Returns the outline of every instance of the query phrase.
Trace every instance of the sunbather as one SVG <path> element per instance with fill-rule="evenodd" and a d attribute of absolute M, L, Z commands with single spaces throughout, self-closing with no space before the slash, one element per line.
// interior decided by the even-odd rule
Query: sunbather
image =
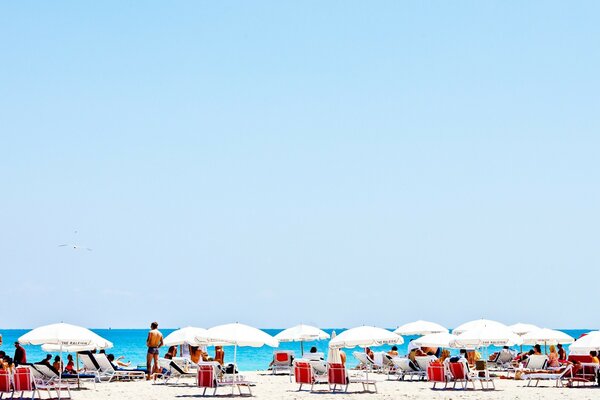
<path fill-rule="evenodd" d="M 557 347 L 557 351 L 559 356 L 559 360 L 567 360 L 567 356 L 566 352 L 563 347 L 562 344 L 558 344 Z"/>
<path fill-rule="evenodd" d="M 533 352 L 534 350 L 534 355 L 542 355 L 541 346 L 539 344 L 535 344 L 537 345 L 534 345 Z"/>
<path fill-rule="evenodd" d="M 74 357 L 70 354 L 68 354 L 67 359 L 67 364 L 65 368 L 65 373 L 70 374 L 76 374 L 77 372 L 75 368 L 75 364 L 73 358 Z"/>
<path fill-rule="evenodd" d="M 397 346 L 394 345 L 388 353 L 390 355 L 393 357 L 397 356 L 399 355 Z"/>
<path fill-rule="evenodd" d="M 340 351 L 339 349 L 341 363 L 344 367 L 346 363 L 346 356 L 345 352 L 340 349 Z"/>
<path fill-rule="evenodd" d="M 35 364 L 47 365 L 45 366 L 51 367 L 52 354 L 47 354 L 45 358 L 41 361 Z"/>
<path fill-rule="evenodd" d="M 63 369 L 63 364 L 61 359 L 60 356 L 56 356 L 54 359 L 53 368 L 57 371 L 62 371 Z"/>
<path fill-rule="evenodd" d="M 218 362 L 221 365 L 225 364 L 224 363 L 224 359 L 225 353 L 222 346 L 215 346 L 215 354 L 214 361 Z"/>
<path fill-rule="evenodd" d="M 108 353 L 107 358 L 115 368 L 116 369 L 130 367 L 131 363 L 132 362 L 123 362 L 124 356 L 121 356 L 117 358 L 115 358 L 114 354 L 109 354 Z"/>
<path fill-rule="evenodd" d="M 450 351 L 446 349 L 445 349 L 443 350 L 442 351 L 439 360 L 439 361 L 443 363 L 444 361 L 450 357 Z"/>
<path fill-rule="evenodd" d="M 592 363 L 599 364 L 600 364 L 600 361 L 598 357 L 598 352 L 594 350 L 595 351 L 590 351 L 590 355 L 592 358 Z"/>
<path fill-rule="evenodd" d="M 555 368 L 560 367 L 559 356 L 554 345 L 551 345 L 549 349 L 551 351 L 548 355 L 548 367 L 552 367 Z"/>
<path fill-rule="evenodd" d="M 370 360 L 374 360 L 374 352 L 369 348 L 371 347 L 366 347 L 365 349 L 365 353 L 366 353 Z"/>
<path fill-rule="evenodd" d="M 167 352 L 164 357 L 166 359 L 173 359 L 177 354 L 177 347 L 175 346 L 170 346 Z"/>

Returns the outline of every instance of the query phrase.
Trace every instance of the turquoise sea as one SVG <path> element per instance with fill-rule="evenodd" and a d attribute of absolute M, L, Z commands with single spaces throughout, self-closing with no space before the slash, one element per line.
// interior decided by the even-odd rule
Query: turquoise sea
<path fill-rule="evenodd" d="M 130 360 L 135 365 L 144 365 L 146 350 L 145 344 L 147 329 L 91 329 L 96 333 L 112 342 L 115 346 L 106 353 L 112 353 L 118 356 L 124 356 L 126 360 Z M 272 358 L 273 348 L 265 346 L 260 348 L 238 347 L 237 360 L 240 370 L 266 370 Z M 22 335 L 29 331 L 12 329 L 10 330 L 0 330 L 3 337 L 3 343 L 0 348 L 12 357 L 14 353 L 13 343 Z M 38 346 L 25 346 L 28 362 L 37 362 L 42 360 L 46 353 Z M 320 352 L 327 353 L 328 341 L 317 341 L 315 342 L 304 342 L 304 348 L 306 352 L 312 346 L 316 346 Z M 297 357 L 301 354 L 300 343 L 281 343 L 279 349 L 285 349 L 294 350 Z M 348 366 L 354 366 L 359 362 L 351 356 L 353 351 L 362 351 L 361 347 L 354 349 L 344 349 L 348 357 Z M 564 332 L 575 338 L 594 329 L 573 330 L 569 329 L 560 329 Z M 398 346 L 401 354 L 405 354 L 408 342 L 416 337 L 404 336 L 405 343 Z M 226 357 L 226 362 L 233 362 L 233 347 L 225 347 Z M 282 329 L 262 329 L 272 335 L 279 333 Z M 373 347 L 374 351 L 389 350 L 390 346 Z M 345 330 L 341 329 L 323 329 L 329 333 L 334 331 L 338 334 Z M 165 336 L 175 329 L 160 329 Z M 214 350 L 209 347 L 208 352 L 212 357 Z M 491 347 L 488 350 L 489 354 L 497 349 Z M 166 353 L 165 348 L 160 355 Z M 529 349 L 525 345 L 523 349 Z"/>

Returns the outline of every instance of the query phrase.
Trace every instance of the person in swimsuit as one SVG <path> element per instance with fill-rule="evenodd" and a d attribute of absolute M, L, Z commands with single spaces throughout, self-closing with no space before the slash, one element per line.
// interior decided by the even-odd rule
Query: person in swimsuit
<path fill-rule="evenodd" d="M 224 358 L 225 354 L 222 346 L 215 346 L 215 354 L 214 361 L 216 361 L 221 365 L 225 364 L 224 363 Z"/>
<path fill-rule="evenodd" d="M 158 323 L 153 321 L 150 327 L 151 329 L 148 333 L 146 344 L 148 348 L 147 355 L 147 380 L 151 379 L 151 377 L 154 371 L 159 370 L 159 364 L 158 360 L 159 356 L 159 350 L 163 343 L 163 337 L 162 333 L 158 329 Z M 152 369 L 152 361 L 154 361 L 154 365 Z"/>

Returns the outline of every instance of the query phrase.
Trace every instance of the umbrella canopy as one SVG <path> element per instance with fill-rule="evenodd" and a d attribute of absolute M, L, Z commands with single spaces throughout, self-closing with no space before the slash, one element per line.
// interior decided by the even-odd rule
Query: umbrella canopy
<path fill-rule="evenodd" d="M 278 340 L 261 330 L 250 326 L 238 323 L 232 323 L 218 326 L 208 329 L 209 338 L 211 345 L 233 345 L 243 347 L 261 347 L 265 345 L 273 347 L 277 347 L 279 344 Z"/>
<path fill-rule="evenodd" d="M 501 324 L 491 324 L 482 326 L 465 331 L 460 334 L 450 343 L 452 347 L 463 348 L 469 348 L 486 347 L 491 345 L 500 346 L 507 346 L 518 345 L 522 343 L 522 341 L 520 337 L 512 332 L 509 328 Z"/>
<path fill-rule="evenodd" d="M 327 362 L 330 363 L 338 363 L 338 364 L 342 362 L 339 347 L 329 347 L 328 355 L 327 358 Z M 335 330 L 334 333 L 333 331 L 331 337 L 333 340 L 336 336 Z"/>
<path fill-rule="evenodd" d="M 307 341 L 322 340 L 329 339 L 330 335 L 318 328 L 313 326 L 301 324 L 296 326 L 286 329 L 274 336 L 279 342 L 298 342 Z"/>
<path fill-rule="evenodd" d="M 516 334 L 520 336 L 522 336 L 530 332 L 540 329 L 540 328 L 535 325 L 531 324 L 521 323 L 515 323 L 517 324 L 510 325 L 509 328 L 510 329 Z"/>
<path fill-rule="evenodd" d="M 62 347 L 64 351 L 72 351 L 65 349 L 83 347 L 87 349 L 103 349 L 112 347 L 112 343 L 103 338 L 86 328 L 74 325 L 63 323 L 57 323 L 36 328 L 21 336 L 18 340 L 21 344 L 30 345 L 54 345 L 58 348 Z"/>
<path fill-rule="evenodd" d="M 537 330 L 530 332 L 522 336 L 523 344 L 531 345 L 540 344 L 550 345 L 563 344 L 569 344 L 574 342 L 574 338 L 565 333 L 561 331 L 546 328 L 542 328 Z"/>
<path fill-rule="evenodd" d="M 446 332 L 444 333 L 434 333 L 423 336 L 413 341 L 414 344 L 419 347 L 440 347 L 447 348 L 452 347 L 450 343 L 458 337 L 454 335 Z"/>
<path fill-rule="evenodd" d="M 405 324 L 397 328 L 394 332 L 399 335 L 407 336 L 412 335 L 426 335 L 436 333 L 448 333 L 448 329 L 436 323 L 427 321 L 418 320 L 418 321 L 413 322 Z"/>
<path fill-rule="evenodd" d="M 194 327 L 186 327 L 177 330 L 169 334 L 163 341 L 165 346 L 175 346 L 187 344 L 188 345 L 196 346 L 200 344 L 208 344 L 210 335 L 206 329 Z"/>
<path fill-rule="evenodd" d="M 398 335 L 385 329 L 371 326 L 362 326 L 347 330 L 338 335 L 330 341 L 329 346 L 338 348 L 343 347 L 352 348 L 358 346 L 364 347 L 373 346 L 378 346 L 386 344 L 401 344 L 404 342 L 401 336 Z"/>
<path fill-rule="evenodd" d="M 596 350 L 596 351 L 600 350 L 600 331 L 592 331 L 576 340 L 569 346 L 569 349 L 572 354 L 584 355 L 588 355 L 590 351 Z"/>
<path fill-rule="evenodd" d="M 453 329 L 452 334 L 458 335 L 465 332 L 469 330 L 484 328 L 494 327 L 499 328 L 507 328 L 507 326 L 499 322 L 491 320 L 483 319 L 479 319 L 464 323 Z"/>

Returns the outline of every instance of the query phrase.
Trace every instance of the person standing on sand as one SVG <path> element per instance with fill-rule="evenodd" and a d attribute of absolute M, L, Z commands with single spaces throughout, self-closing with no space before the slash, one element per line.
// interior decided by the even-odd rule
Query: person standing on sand
<path fill-rule="evenodd" d="M 150 327 L 151 329 L 148 333 L 146 344 L 148 348 L 147 355 L 147 379 L 150 379 L 152 375 L 155 371 L 159 369 L 159 365 L 158 361 L 159 355 L 159 350 L 163 345 L 163 337 L 162 333 L 158 329 L 158 322 L 152 322 Z M 154 364 L 152 367 L 152 362 L 154 359 Z"/>

